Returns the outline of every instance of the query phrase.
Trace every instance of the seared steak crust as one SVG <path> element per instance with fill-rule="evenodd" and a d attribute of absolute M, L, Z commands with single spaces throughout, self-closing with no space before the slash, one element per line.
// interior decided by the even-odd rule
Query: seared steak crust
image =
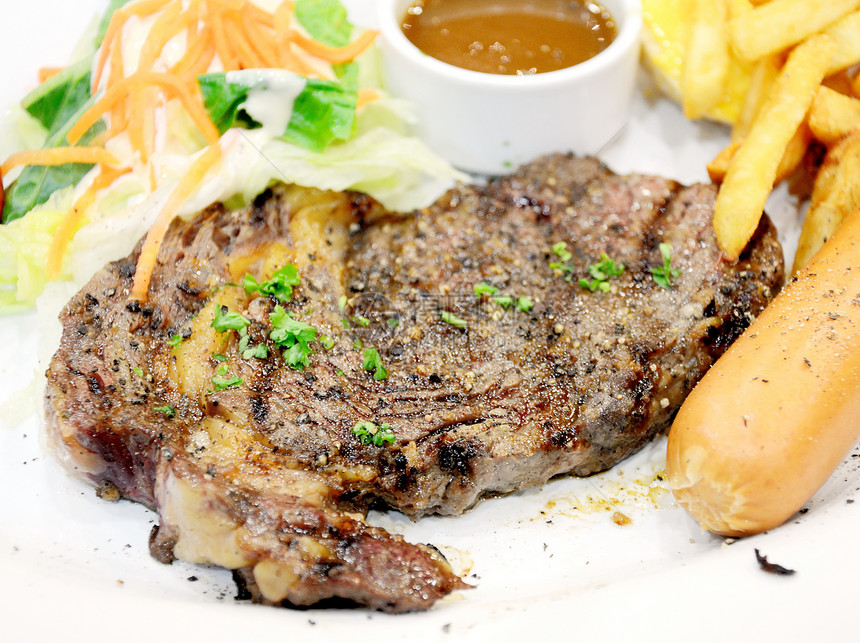
<path fill-rule="evenodd" d="M 544 158 L 486 186 L 456 188 L 428 209 L 408 214 L 389 213 L 366 197 L 279 186 L 239 212 L 214 205 L 190 222 L 174 222 L 160 251 L 148 303 L 127 302 L 137 254 L 107 266 L 69 303 L 63 314 L 64 339 L 48 370 L 48 425 L 67 460 L 92 481 L 112 483 L 127 497 L 157 509 L 162 520 L 152 550 L 162 560 L 175 556 L 237 569 L 259 601 L 307 604 L 334 595 L 390 611 L 421 609 L 462 584 L 433 549 L 409 544 L 348 515 L 381 503 L 413 516 L 462 513 L 484 495 L 537 485 L 560 473 L 587 475 L 612 466 L 664 430 L 691 387 L 776 293 L 782 281 L 782 252 L 766 217 L 746 252 L 735 265 L 721 261 L 711 225 L 715 188 L 642 175 L 617 176 L 597 161 L 558 155 Z M 306 369 L 292 369 L 268 336 L 275 298 L 248 294 L 236 285 L 247 272 L 262 280 L 286 262 L 296 265 L 302 278 L 285 309 L 335 342 L 329 350 L 316 343 Z M 237 333 L 216 333 L 209 324 L 218 310 L 239 311 L 248 321 L 250 345 L 266 344 L 268 358 L 243 358 Z M 592 293 L 577 282 L 604 253 L 626 270 Z M 364 444 L 352 430 L 359 420 L 390 425 L 396 436 L 392 445 Z M 652 268 L 663 265 L 659 243 L 671 243 L 671 266 L 681 271 L 667 290 L 652 279 Z M 387 372 L 385 379 L 364 363 L 367 349 L 376 349 Z M 242 383 L 219 391 L 212 378 L 228 371 Z M 498 290 L 476 296 L 481 281 Z M 178 347 L 167 342 L 176 335 L 186 338 Z"/>

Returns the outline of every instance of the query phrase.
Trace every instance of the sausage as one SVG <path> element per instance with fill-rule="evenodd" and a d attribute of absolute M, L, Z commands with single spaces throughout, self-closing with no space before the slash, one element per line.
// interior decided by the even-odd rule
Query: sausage
<path fill-rule="evenodd" d="M 683 404 L 669 432 L 667 456 L 667 478 L 678 501 L 708 530 L 726 536 L 745 536 L 771 529 L 785 522 L 820 488 L 860 437 L 860 207 L 844 219 L 842 225 L 805 268 L 784 289 L 704 377 Z"/>

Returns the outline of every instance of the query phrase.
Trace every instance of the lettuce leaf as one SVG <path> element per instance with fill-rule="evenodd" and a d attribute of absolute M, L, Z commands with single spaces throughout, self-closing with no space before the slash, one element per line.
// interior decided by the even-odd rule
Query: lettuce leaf
<path fill-rule="evenodd" d="M 90 97 L 90 61 L 82 60 L 65 69 L 43 83 L 22 100 L 21 106 L 44 126 L 51 133 L 56 133 L 80 108 Z"/>
<path fill-rule="evenodd" d="M 295 7 L 295 15 L 298 22 L 315 40 L 332 47 L 342 47 L 351 41 L 352 27 L 348 20 L 346 10 L 339 0 L 297 0 Z"/>
<path fill-rule="evenodd" d="M 287 130 L 281 138 L 286 141 L 316 151 L 323 151 L 333 141 L 347 141 L 352 134 L 357 106 L 357 91 L 347 87 L 342 83 L 317 79 L 309 79 L 305 90 L 297 97 Z"/>
<path fill-rule="evenodd" d="M 54 166 L 27 166 L 6 191 L 6 196 L 2 214 L 2 223 L 7 224 L 22 217 L 35 207 L 45 202 L 53 193 L 61 188 L 77 184 L 92 167 L 92 164 L 67 164 Z M 45 144 L 47 148 L 67 145 L 66 136 L 69 130 L 78 119 L 94 102 L 94 98 L 90 97 L 67 119 L 61 123 L 55 123 L 55 131 L 49 134 Z M 100 120 L 81 138 L 81 144 L 85 144 L 104 129 L 104 125 Z"/>
<path fill-rule="evenodd" d="M 303 90 L 295 99 L 287 129 L 278 136 L 283 140 L 320 153 L 334 141 L 346 141 L 352 136 L 357 106 L 357 65 L 351 64 L 340 66 L 341 81 L 308 79 Z M 227 81 L 227 74 L 222 72 L 202 75 L 197 78 L 207 111 L 221 134 L 233 127 L 255 129 L 262 126 L 242 108 L 252 90 L 257 89 L 252 85 Z"/>
<path fill-rule="evenodd" d="M 239 125 L 249 129 L 253 129 L 261 125 L 253 120 L 241 107 L 247 99 L 252 87 L 245 84 L 227 82 L 225 72 L 200 75 L 197 79 L 203 98 L 205 107 L 217 129 L 221 135 L 232 127 Z"/>
<path fill-rule="evenodd" d="M 45 147 L 67 146 L 66 135 L 71 127 L 93 102 L 91 95 L 91 59 L 85 58 L 70 65 L 35 89 L 21 101 L 21 106 L 32 116 L 43 125 L 48 132 Z M 77 184 L 93 166 L 89 164 L 70 164 L 58 166 L 27 166 L 8 188 L 0 222 L 6 224 L 22 217 L 35 207 L 43 203 L 57 190 Z M 130 0 L 111 0 L 100 22 L 94 41 L 96 47 L 101 45 L 113 13 Z M 103 123 L 98 122 L 82 137 L 80 144 L 85 145 L 104 129 Z"/>

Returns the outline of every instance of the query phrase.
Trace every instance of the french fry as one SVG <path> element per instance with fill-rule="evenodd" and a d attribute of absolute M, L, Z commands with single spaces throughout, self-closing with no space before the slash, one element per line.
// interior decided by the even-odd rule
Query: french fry
<path fill-rule="evenodd" d="M 706 166 L 709 177 L 713 183 L 718 184 L 722 183 L 728 170 L 731 161 L 740 145 L 740 141 L 733 140 L 720 151 Z"/>
<path fill-rule="evenodd" d="M 829 88 L 845 95 L 853 97 L 854 93 L 851 82 L 851 78 L 847 70 L 842 70 L 826 77 L 822 82 L 822 86 Z"/>
<path fill-rule="evenodd" d="M 697 119 L 704 115 L 721 100 L 730 65 L 727 26 L 727 4 L 722 0 L 691 0 L 691 20 L 688 26 L 685 42 L 685 52 L 681 78 L 682 104 L 686 116 L 691 119 Z"/>
<path fill-rule="evenodd" d="M 730 20 L 746 12 L 751 11 L 756 3 L 749 0 L 725 0 L 727 5 L 728 19 Z"/>
<path fill-rule="evenodd" d="M 801 42 L 806 38 L 821 31 L 845 15 L 860 8 L 860 0 L 772 0 L 767 3 L 756 7 L 752 11 L 744 12 L 731 20 L 730 25 L 731 42 L 738 53 L 745 58 L 752 61 L 784 49 Z"/>
<path fill-rule="evenodd" d="M 815 139 L 829 146 L 833 145 L 854 129 L 860 131 L 860 100 L 845 95 L 834 90 L 822 86 L 816 91 L 808 117 L 808 122 Z"/>
<path fill-rule="evenodd" d="M 806 121 L 802 121 L 786 146 L 782 157 L 778 165 L 774 186 L 791 176 L 797 169 L 800 165 L 809 146 L 813 139 L 811 130 Z"/>
<path fill-rule="evenodd" d="M 784 61 L 781 54 L 774 54 L 762 58 L 756 63 L 751 76 L 750 85 L 745 95 L 739 116 L 732 129 L 731 138 L 733 142 L 738 142 L 746 136 L 755 117 L 769 93 Z"/>
<path fill-rule="evenodd" d="M 851 81 L 854 97 L 860 98 L 860 73 L 857 73 Z"/>
<path fill-rule="evenodd" d="M 779 164 L 791 139 L 803 120 L 812 102 L 814 94 L 824 77 L 835 48 L 833 41 L 829 36 L 819 34 L 812 36 L 796 47 L 789 56 L 775 84 L 773 93 L 755 119 L 748 134 L 736 152 L 730 164 L 715 203 L 714 226 L 718 243 L 728 260 L 735 261 L 757 228 L 767 198 L 773 186 Z M 783 0 L 773 0 L 766 8 Z"/>
<path fill-rule="evenodd" d="M 831 237 L 842 221 L 860 202 L 860 131 L 851 133 L 830 149 L 816 178 L 809 208 L 806 215 L 799 239 L 792 271 L 796 272 L 803 268 L 823 244 Z"/>
<path fill-rule="evenodd" d="M 837 47 L 827 75 L 847 68 L 860 62 L 860 11 L 856 11 L 843 17 L 828 27 L 825 32 L 833 38 Z"/>
<path fill-rule="evenodd" d="M 789 177 L 799 166 L 813 137 L 810 128 L 805 122 L 801 122 L 795 133 L 790 139 L 780 160 L 774 180 L 774 186 Z M 742 141 L 732 141 L 721 150 L 707 165 L 707 171 L 712 182 L 719 184 L 723 182 L 732 160 L 740 146 Z"/>

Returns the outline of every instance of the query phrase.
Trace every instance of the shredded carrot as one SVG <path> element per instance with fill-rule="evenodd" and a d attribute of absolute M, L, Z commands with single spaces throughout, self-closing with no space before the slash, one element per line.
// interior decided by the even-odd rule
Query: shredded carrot
<path fill-rule="evenodd" d="M 207 173 L 221 157 L 221 145 L 215 144 L 207 148 L 205 152 L 196 159 L 189 170 L 177 185 L 171 193 L 145 238 L 137 264 L 133 285 L 129 299 L 144 302 L 148 299 L 149 285 L 156 262 L 159 249 L 170 224 L 179 208 L 191 195 L 197 189 Z"/>
<path fill-rule="evenodd" d="M 184 76 L 194 78 L 207 72 L 214 58 L 216 52 L 214 43 L 211 37 L 211 30 L 205 26 L 200 38 L 195 39 L 193 43 L 193 47 L 188 50 L 181 60 L 176 63 L 171 69 L 171 73 L 177 76 Z"/>
<path fill-rule="evenodd" d="M 129 97 L 128 110 L 129 108 L 129 121 L 132 123 L 141 124 L 144 117 L 148 110 L 147 98 L 148 88 L 142 87 Z M 141 126 L 128 128 L 129 141 L 133 150 L 138 152 L 140 160 L 145 163 L 148 157 L 146 149 L 144 128 Z"/>
<path fill-rule="evenodd" d="M 206 72 L 217 54 L 225 71 L 264 67 L 281 67 L 307 77 L 328 76 L 325 64 L 338 64 L 352 59 L 366 49 L 376 36 L 374 31 L 365 32 L 345 47 L 330 47 L 309 38 L 291 28 L 295 6 L 291 0 L 281 2 L 272 14 L 246 0 L 139 0 L 117 10 L 109 26 L 96 68 L 96 87 L 103 74 L 108 55 L 110 59 L 109 78 L 103 95 L 69 132 L 68 140 L 74 144 L 103 114 L 110 114 L 109 137 L 127 131 L 133 148 L 144 163 L 149 155 L 151 136 L 142 130 L 148 125 L 145 116 L 153 107 L 151 93 L 144 88 L 147 83 L 157 84 L 171 96 L 179 99 L 210 145 L 217 139 L 217 133 L 202 105 L 199 88 L 194 80 L 197 74 Z M 137 72 L 125 77 L 121 38 L 122 26 L 133 16 L 146 17 L 157 14 L 141 49 Z M 165 44 L 185 29 L 187 34 L 187 49 L 181 60 L 173 66 L 172 74 L 156 78 L 152 69 Z M 151 94 L 149 98 L 141 97 L 142 91 Z M 274 46 L 262 44 L 274 41 Z"/>
<path fill-rule="evenodd" d="M 380 96 L 379 92 L 372 88 L 364 88 L 359 90 L 358 95 L 357 106 L 362 107 L 374 101 L 379 100 Z"/>
<path fill-rule="evenodd" d="M 137 72 L 112 85 L 96 103 L 82 115 L 78 122 L 68 131 L 67 140 L 73 144 L 114 105 L 133 92 L 152 85 L 158 85 L 181 101 L 198 128 L 210 144 L 216 143 L 219 138 L 218 132 L 205 110 L 199 97 L 199 88 L 195 85 L 190 88 L 183 85 L 180 80 L 169 74 L 156 72 Z"/>
<path fill-rule="evenodd" d="M 154 107 L 158 104 L 159 98 L 157 95 L 157 89 L 153 87 L 148 87 L 141 92 L 142 100 L 142 112 L 140 116 L 140 126 L 141 134 L 140 139 L 142 143 L 141 151 L 141 162 L 148 163 L 150 155 L 155 147 L 155 111 Z"/>
<path fill-rule="evenodd" d="M 126 104 L 122 103 L 118 103 L 111 109 L 110 120 L 110 124 L 111 136 L 126 130 L 128 125 L 129 111 Z M 110 60 L 109 81 L 115 82 L 124 77 L 125 73 L 123 54 L 121 43 L 117 43 L 113 48 Z"/>
<path fill-rule="evenodd" d="M 44 149 L 22 151 L 11 155 L 0 167 L 0 171 L 4 176 L 13 168 L 26 165 L 49 166 L 76 163 L 94 164 L 99 163 L 114 166 L 118 164 L 118 160 L 104 148 L 98 147 L 57 147 Z"/>
<path fill-rule="evenodd" d="M 266 42 L 271 40 L 273 35 L 266 32 L 266 26 L 259 23 L 255 20 L 251 19 L 237 19 L 237 26 L 244 37 L 263 62 L 265 67 L 274 68 L 278 66 L 277 54 L 270 48 L 265 46 Z"/>
<path fill-rule="evenodd" d="M 225 33 L 221 14 L 216 11 L 212 11 L 210 6 L 209 11 L 209 18 L 212 29 L 213 39 L 215 44 L 216 50 L 225 71 L 237 70 L 239 67 L 237 59 L 232 49 Z"/>
<path fill-rule="evenodd" d="M 181 0 L 172 0 L 158 16 L 153 23 L 141 48 L 138 61 L 137 70 L 150 69 L 167 42 L 186 27 L 185 20 L 189 17 L 187 13 L 179 20 L 182 7 Z"/>
<path fill-rule="evenodd" d="M 65 68 L 59 67 L 43 67 L 38 70 L 38 78 L 40 83 L 44 82 L 61 72 Z"/>
<path fill-rule="evenodd" d="M 245 2 L 241 8 L 248 18 L 270 29 L 274 29 L 274 16 L 250 2 Z"/>
<path fill-rule="evenodd" d="M 282 68 L 290 70 L 299 75 L 310 78 L 315 77 L 321 77 L 325 74 L 307 62 L 294 51 L 295 44 L 286 36 L 280 36 L 277 41 L 276 46 L 279 59 L 279 64 Z"/>
<path fill-rule="evenodd" d="M 369 30 L 362 33 L 357 39 L 342 47 L 331 47 L 310 39 L 295 31 L 289 33 L 289 39 L 296 43 L 303 49 L 310 54 L 333 64 L 343 63 L 352 60 L 368 48 L 376 37 L 377 31 Z"/>
<path fill-rule="evenodd" d="M 287 34 L 291 29 L 293 20 L 294 6 L 294 2 L 284 1 L 279 4 L 274 13 L 274 29 L 277 34 Z"/>
<path fill-rule="evenodd" d="M 119 177 L 129 172 L 129 168 L 120 169 L 101 167 L 100 171 L 86 191 L 76 200 L 72 208 L 65 216 L 53 238 L 46 262 L 46 276 L 51 280 L 58 278 L 62 267 L 62 261 L 69 243 L 86 211 L 95 201 L 98 191 L 107 187 Z"/>
<path fill-rule="evenodd" d="M 121 46 L 117 44 L 120 38 L 123 27 L 128 19 L 133 15 L 141 17 L 149 15 L 165 6 L 170 0 L 139 0 L 116 10 L 109 23 L 104 37 L 93 77 L 93 86 L 98 87 L 101 80 L 108 54 L 121 51 Z"/>
<path fill-rule="evenodd" d="M 201 58 L 205 58 L 207 52 L 211 49 L 214 57 L 214 47 L 211 40 L 211 30 L 205 25 L 198 29 L 198 25 L 193 19 L 187 28 L 187 45 L 186 50 L 182 57 L 171 69 L 171 73 L 178 76 L 183 76 L 189 74 L 191 70 L 197 68 Z"/>
<path fill-rule="evenodd" d="M 214 43 L 210 39 L 206 41 L 205 48 L 202 53 L 193 64 L 187 73 L 196 78 L 197 76 L 207 72 L 216 54 Z"/>
<path fill-rule="evenodd" d="M 261 57 L 251 44 L 249 39 L 246 33 L 242 22 L 231 17 L 225 17 L 224 21 L 224 25 L 232 35 L 231 41 L 238 55 L 238 66 L 242 69 L 250 69 L 263 68 L 267 66 Z"/>

